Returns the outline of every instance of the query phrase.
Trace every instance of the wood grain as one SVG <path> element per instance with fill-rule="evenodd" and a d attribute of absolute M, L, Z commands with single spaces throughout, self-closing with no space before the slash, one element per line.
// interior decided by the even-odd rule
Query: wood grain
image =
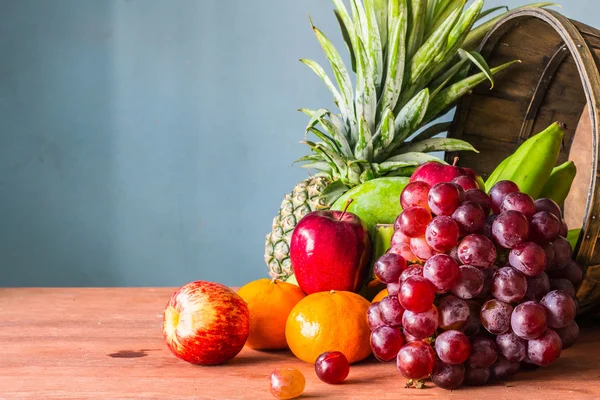
<path fill-rule="evenodd" d="M 479 388 L 466 388 L 451 392 L 435 388 L 420 390 L 403 388 L 404 381 L 393 364 L 382 364 L 372 359 L 352 366 L 348 380 L 342 385 L 333 386 L 324 384 L 316 378 L 312 366 L 296 359 L 287 351 L 266 353 L 246 349 L 226 365 L 211 367 L 195 366 L 179 360 L 170 353 L 163 341 L 161 326 L 163 309 L 174 289 L 137 289 L 0 289 L 0 399 L 270 399 L 266 377 L 275 367 L 294 366 L 306 375 L 307 383 L 305 394 L 300 398 L 347 399 L 398 399 L 404 397 L 439 399 L 533 399 L 553 397 L 560 399 L 600 399 L 600 324 L 589 322 L 582 328 L 582 338 L 576 346 L 564 352 L 559 361 L 548 368 L 523 372 L 510 382 Z"/>

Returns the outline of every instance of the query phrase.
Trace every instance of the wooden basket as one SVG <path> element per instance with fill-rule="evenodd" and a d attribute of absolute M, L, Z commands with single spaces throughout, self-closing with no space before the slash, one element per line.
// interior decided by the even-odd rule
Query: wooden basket
<path fill-rule="evenodd" d="M 461 154 L 460 164 L 473 168 L 485 177 L 504 159 L 515 151 L 521 142 L 557 121 L 566 125 L 564 144 L 559 161 L 574 160 L 578 169 L 578 175 L 565 205 L 565 217 L 570 228 L 583 228 L 574 254 L 577 260 L 585 269 L 585 278 L 578 290 L 581 313 L 600 306 L 600 248 L 597 243 L 600 232 L 600 189 L 598 174 L 600 159 L 599 139 L 600 127 L 600 31 L 550 10 L 533 8 L 514 11 L 503 17 L 484 39 L 479 50 L 492 66 L 518 58 L 523 62 L 497 77 L 495 90 L 489 90 L 489 85 L 482 85 L 462 100 L 458 107 L 449 136 L 467 140 L 480 150 L 480 154 Z M 447 154 L 448 160 L 452 160 L 456 154 Z"/>

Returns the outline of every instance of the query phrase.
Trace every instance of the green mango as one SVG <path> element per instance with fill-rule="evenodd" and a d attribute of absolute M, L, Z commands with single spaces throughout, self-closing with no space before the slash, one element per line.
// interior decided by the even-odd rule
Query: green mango
<path fill-rule="evenodd" d="M 353 202 L 349 206 L 347 211 L 355 214 L 367 225 L 372 236 L 377 224 L 393 224 L 398 216 L 403 211 L 400 202 L 400 194 L 409 182 L 409 178 L 403 177 L 387 177 L 370 180 L 353 188 L 340 197 L 333 205 L 330 209 L 335 210 L 343 211 L 349 198 L 353 198 Z"/>

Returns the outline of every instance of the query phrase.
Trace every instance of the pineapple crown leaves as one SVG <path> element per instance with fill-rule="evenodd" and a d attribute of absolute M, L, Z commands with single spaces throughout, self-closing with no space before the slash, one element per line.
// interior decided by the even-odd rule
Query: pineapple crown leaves
<path fill-rule="evenodd" d="M 383 176 L 410 174 L 415 166 L 436 158 L 423 153 L 442 151 L 476 151 L 472 146 L 462 140 L 433 137 L 448 130 L 450 124 L 437 124 L 427 128 L 428 124 L 451 109 L 461 97 L 486 80 L 494 86 L 494 75 L 514 64 L 516 60 L 491 69 L 482 56 L 474 50 L 483 37 L 503 14 L 483 22 L 474 28 L 475 24 L 494 13 L 509 11 L 505 6 L 483 10 L 484 0 L 473 0 L 469 6 L 466 0 L 349 0 L 349 9 L 344 0 L 332 0 L 335 7 L 334 12 L 350 57 L 351 68 L 347 67 L 342 57 L 327 36 L 310 21 L 310 25 L 330 64 L 333 80 L 318 62 L 307 59 L 301 59 L 325 84 L 332 94 L 339 113 L 334 113 L 325 109 L 299 109 L 310 118 L 305 132 L 315 136 L 321 142 L 303 141 L 312 151 L 311 155 L 298 160 L 304 168 L 317 170 L 318 174 L 340 183 L 331 189 L 331 198 L 346 190 L 367 180 Z M 529 7 L 544 7 L 557 5 L 549 1 L 529 5 Z M 469 75 L 470 66 L 475 66 L 480 72 Z M 355 73 L 355 86 L 352 82 L 351 72 Z"/>

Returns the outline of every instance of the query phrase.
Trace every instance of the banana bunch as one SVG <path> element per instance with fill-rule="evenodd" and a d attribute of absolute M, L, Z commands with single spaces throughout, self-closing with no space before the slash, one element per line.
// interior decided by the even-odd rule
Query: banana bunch
<path fill-rule="evenodd" d="M 535 199 L 543 197 L 552 199 L 562 206 L 569 192 L 576 173 L 576 168 L 574 162 L 567 162 L 557 167 L 556 165 L 565 133 L 559 123 L 554 123 L 544 131 L 528 139 L 510 156 L 500 163 L 487 180 L 485 186 L 487 193 L 498 181 L 507 180 L 515 182 L 519 187 L 521 191 L 528 194 Z"/>

